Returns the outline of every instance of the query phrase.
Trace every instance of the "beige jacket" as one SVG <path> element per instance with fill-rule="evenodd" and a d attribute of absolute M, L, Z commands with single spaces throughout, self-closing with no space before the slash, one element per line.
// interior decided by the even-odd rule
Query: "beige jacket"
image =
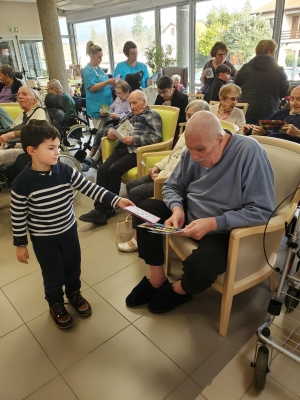
<path fill-rule="evenodd" d="M 154 166 L 158 167 L 160 170 L 158 177 L 160 178 L 163 177 L 169 177 L 170 175 L 173 171 L 180 160 L 181 156 L 183 152 L 186 148 L 185 143 L 185 137 L 184 133 L 183 133 L 177 142 L 175 146 L 169 156 L 166 157 L 161 161 L 155 164 Z"/>

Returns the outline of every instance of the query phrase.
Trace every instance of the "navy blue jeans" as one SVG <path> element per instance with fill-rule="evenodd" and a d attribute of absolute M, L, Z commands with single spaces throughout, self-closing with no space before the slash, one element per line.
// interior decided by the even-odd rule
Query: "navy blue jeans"
<path fill-rule="evenodd" d="M 65 286 L 65 293 L 68 294 L 79 290 L 81 286 L 80 276 L 81 270 L 81 253 L 77 229 L 77 222 L 71 228 L 62 234 L 50 236 L 31 236 L 34 251 L 41 268 L 44 282 L 45 297 L 49 304 L 52 305 L 58 302 L 64 302 L 63 295 L 64 297 L 63 286 Z"/>

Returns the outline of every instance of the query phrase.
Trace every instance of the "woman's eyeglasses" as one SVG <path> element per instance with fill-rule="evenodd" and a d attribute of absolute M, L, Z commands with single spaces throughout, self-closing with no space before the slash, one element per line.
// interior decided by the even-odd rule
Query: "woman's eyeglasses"
<path fill-rule="evenodd" d="M 238 102 L 239 100 L 239 98 L 237 97 L 226 97 L 224 98 L 233 102 Z"/>
<path fill-rule="evenodd" d="M 167 88 L 163 90 L 157 90 L 157 91 L 159 95 L 163 95 L 167 93 L 167 91 L 171 89 L 172 88 Z"/>

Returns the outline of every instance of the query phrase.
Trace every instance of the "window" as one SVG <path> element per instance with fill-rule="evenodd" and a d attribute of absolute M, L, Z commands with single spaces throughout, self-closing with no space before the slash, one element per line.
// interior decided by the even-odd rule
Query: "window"
<path fill-rule="evenodd" d="M 272 39 L 272 30 L 269 19 L 271 18 L 268 10 L 273 3 L 268 0 L 253 0 L 237 2 L 229 2 L 225 3 L 221 0 L 210 0 L 196 3 L 196 29 L 195 58 L 196 70 L 195 79 L 196 85 L 201 86 L 200 78 L 204 64 L 211 59 L 210 55 L 210 51 L 213 45 L 217 41 L 221 41 L 225 42 L 229 50 L 228 59 L 235 67 L 238 70 L 245 63 L 255 56 L 255 48 L 258 42 L 262 39 Z"/>
<path fill-rule="evenodd" d="M 44 53 L 43 42 L 39 40 L 21 40 L 20 43 L 21 53 L 22 59 L 24 63 L 24 67 L 28 78 L 33 77 L 38 77 L 47 76 L 48 74 Z"/>
<path fill-rule="evenodd" d="M 289 81 L 300 81 L 300 35 L 299 24 L 300 6 L 299 2 L 297 7 L 295 3 L 295 5 L 290 5 L 291 3 L 285 1 L 285 6 L 283 20 L 281 36 L 279 48 L 278 61 L 279 65 L 283 67 L 287 75 Z M 275 13 L 274 6 L 271 11 L 274 15 Z"/>
<path fill-rule="evenodd" d="M 11 40 L 0 40 L 0 65 L 8 64 L 12 66 L 16 71 L 21 71 L 21 70 L 18 65 L 15 53 L 13 41 Z"/>
<path fill-rule="evenodd" d="M 154 11 L 144 12 L 145 13 L 134 14 L 111 18 L 112 35 L 113 41 L 114 61 L 115 65 L 120 62 L 126 60 L 126 57 L 123 53 L 123 47 L 126 41 L 133 41 L 137 46 L 139 51 L 138 60 L 142 62 L 147 63 L 144 53 L 147 47 L 151 46 L 155 40 L 155 26 Z"/>
<path fill-rule="evenodd" d="M 101 47 L 103 51 L 103 58 L 101 63 L 101 67 L 110 70 L 110 66 L 109 59 L 107 39 L 106 28 L 105 20 L 98 20 L 82 23 L 78 23 L 74 25 L 75 34 L 77 39 L 77 50 L 78 60 L 81 68 L 85 67 L 88 62 L 89 62 L 89 58 L 86 54 L 86 45 L 89 40 L 91 40 L 97 45 Z"/>

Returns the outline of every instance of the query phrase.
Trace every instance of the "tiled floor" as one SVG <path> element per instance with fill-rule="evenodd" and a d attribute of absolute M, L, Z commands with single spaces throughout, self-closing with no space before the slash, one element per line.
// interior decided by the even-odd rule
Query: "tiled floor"
<path fill-rule="evenodd" d="M 74 325 L 71 330 L 61 331 L 53 323 L 44 297 L 40 269 L 29 244 L 30 258 L 28 265 L 20 264 L 16 259 L 11 237 L 9 209 L 9 190 L 0 192 L 0 302 L 1 306 L 0 339 L 0 400 L 67 400 L 71 399 L 90 400 L 193 400 L 201 393 L 199 398 L 232 400 L 256 397 L 252 387 L 253 371 L 250 367 L 255 346 L 253 336 L 257 327 L 266 319 L 268 301 L 271 296 L 266 282 L 237 296 L 234 300 L 227 338 L 218 335 L 218 324 L 220 308 L 220 294 L 212 289 L 195 297 L 192 301 L 165 315 L 152 315 L 145 306 L 134 309 L 126 308 L 124 298 L 147 272 L 147 268 L 135 253 L 127 254 L 118 252 L 115 243 L 115 225 L 118 218 L 125 213 L 119 210 L 106 227 L 94 227 L 79 221 L 78 228 L 82 250 L 82 291 L 93 307 L 92 316 L 86 320 L 81 319 L 67 306 L 74 318 Z M 297 399 L 300 395 L 297 378 L 300 372 L 299 365 L 278 354 L 275 361 L 262 399 Z M 74 203 L 77 216 L 91 209 L 93 202 L 80 194 Z M 178 279 L 181 269 L 179 260 L 174 260 L 172 280 Z M 284 246 L 279 253 L 279 262 L 284 258 Z"/>

